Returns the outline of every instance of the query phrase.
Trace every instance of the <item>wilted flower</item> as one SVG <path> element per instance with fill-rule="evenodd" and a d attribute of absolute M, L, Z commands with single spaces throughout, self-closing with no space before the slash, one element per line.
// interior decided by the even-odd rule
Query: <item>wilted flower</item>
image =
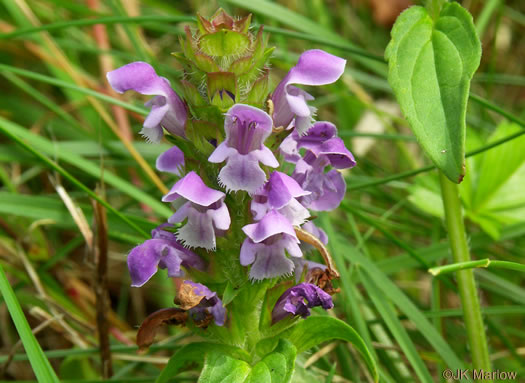
<path fill-rule="evenodd" d="M 287 218 L 294 225 L 301 225 L 310 215 L 307 209 L 297 201 L 297 198 L 310 194 L 310 192 L 303 190 L 295 180 L 282 172 L 275 171 L 270 174 L 269 179 L 263 187 L 257 191 L 253 197 L 251 204 L 251 210 L 255 220 L 257 221 L 262 219 L 268 211 L 274 209 Z"/>
<path fill-rule="evenodd" d="M 328 244 L 328 237 L 324 230 L 315 225 L 313 221 L 308 221 L 301 226 L 301 230 L 302 229 L 318 238 L 324 245 Z M 300 246 L 304 253 L 311 250 L 315 248 L 311 245 L 307 243 L 302 242 Z"/>
<path fill-rule="evenodd" d="M 321 50 L 314 49 L 306 51 L 300 56 L 296 66 L 291 69 L 286 76 L 279 84 L 274 91 L 271 98 L 274 105 L 274 111 L 273 115 L 274 125 L 288 128 L 291 122 L 295 119 L 294 125 L 300 136 L 305 134 L 311 126 L 312 117 L 316 109 L 308 105 L 307 101 L 313 100 L 312 96 L 303 90 L 292 84 L 311 85 L 316 86 L 329 84 L 334 82 L 343 74 L 346 60 L 330 54 Z"/>
<path fill-rule="evenodd" d="M 184 271 L 180 267 L 193 268 L 201 270 L 204 268 L 204 263 L 201 258 L 178 243 L 177 239 L 173 233 L 163 230 L 169 224 L 163 224 L 152 231 L 152 239 L 148 240 L 131 250 L 127 258 L 127 262 L 132 282 L 132 286 L 139 287 L 143 285 L 157 272 L 158 268 L 167 269 L 169 277 L 180 277 L 184 275 Z"/>
<path fill-rule="evenodd" d="M 213 316 L 216 325 L 223 326 L 225 321 L 226 314 L 226 310 L 223 305 L 221 299 L 218 298 L 217 294 L 204 285 L 202 284 L 187 280 L 184 280 L 180 286 L 177 298 L 177 303 L 180 304 L 181 308 L 188 311 L 191 317 L 197 322 L 206 323 L 207 314 Z"/>
<path fill-rule="evenodd" d="M 250 271 L 250 279 L 259 280 L 267 278 L 272 278 L 291 274 L 294 269 L 294 263 L 286 256 L 286 252 L 293 257 L 302 257 L 302 253 L 298 245 L 299 241 L 292 225 L 287 218 L 275 210 L 271 210 L 257 223 L 247 225 L 243 227 L 244 233 L 248 236 L 242 244 L 240 255 L 240 261 L 243 266 L 253 264 Z"/>
<path fill-rule="evenodd" d="M 315 285 L 307 283 L 302 283 L 285 291 L 278 300 L 272 311 L 272 323 L 275 323 L 289 316 L 295 316 L 299 315 L 304 318 L 308 317 L 310 314 L 310 308 L 320 306 L 326 310 L 333 308 L 333 304 L 331 296 Z"/>
<path fill-rule="evenodd" d="M 202 247 L 209 250 L 215 248 L 216 244 L 216 234 L 220 234 L 229 228 L 231 222 L 229 212 L 223 201 L 226 194 L 219 191 L 207 187 L 199 176 L 193 171 L 178 181 L 162 199 L 165 202 L 172 202 L 177 200 L 178 209 L 167 221 L 171 223 L 178 223 L 187 218 L 187 223 L 177 231 L 177 239 L 186 246 L 191 247 Z"/>
<path fill-rule="evenodd" d="M 226 139 L 217 147 L 208 160 L 213 163 L 220 163 L 226 160 L 226 164 L 219 173 L 219 182 L 228 190 L 234 191 L 243 190 L 252 193 L 262 186 L 266 180 L 266 175 L 260 167 L 259 162 L 274 168 L 280 165 L 272 152 L 264 145 L 264 141 L 272 132 L 272 119 L 266 112 L 252 106 L 240 104 L 236 104 L 226 113 L 225 124 Z"/>
<path fill-rule="evenodd" d="M 123 93 L 128 90 L 133 90 L 144 95 L 155 95 L 155 97 L 146 103 L 147 106 L 152 108 L 144 123 L 141 133 L 150 141 L 155 142 L 159 142 L 163 135 L 162 126 L 171 133 L 185 138 L 185 128 L 187 117 L 186 107 L 184 103 L 171 87 L 169 82 L 166 78 L 158 76 L 152 66 L 144 62 L 134 62 L 107 73 L 107 79 L 113 89 L 119 93 Z"/>

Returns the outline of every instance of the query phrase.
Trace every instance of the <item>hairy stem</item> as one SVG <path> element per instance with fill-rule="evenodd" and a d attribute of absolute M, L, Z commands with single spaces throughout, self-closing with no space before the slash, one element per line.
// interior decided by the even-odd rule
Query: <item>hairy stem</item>
<path fill-rule="evenodd" d="M 472 269 L 458 270 L 456 274 L 468 340 L 472 357 L 473 368 L 482 370 L 487 372 L 491 370 L 491 366 L 486 338 L 484 325 L 481 313 L 480 304 Z M 470 257 L 465 230 L 459 193 L 457 185 L 453 183 L 440 171 L 440 180 L 445 213 L 446 223 L 454 262 L 458 263 L 470 261 Z M 482 382 L 491 382 L 491 380 L 482 380 Z"/>

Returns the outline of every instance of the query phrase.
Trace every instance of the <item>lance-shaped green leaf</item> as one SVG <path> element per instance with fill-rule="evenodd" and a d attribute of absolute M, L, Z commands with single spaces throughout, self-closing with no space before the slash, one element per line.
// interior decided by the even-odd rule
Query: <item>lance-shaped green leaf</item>
<path fill-rule="evenodd" d="M 390 42 L 386 50 L 385 56 L 389 63 L 389 82 L 393 89 L 404 114 L 425 151 L 440 170 L 453 182 L 460 183 L 464 175 L 465 135 L 466 125 L 465 120 L 470 81 L 479 64 L 481 55 L 481 45 L 473 24 L 471 15 L 457 3 L 447 3 L 443 7 L 438 17 L 433 20 L 424 7 L 411 7 L 400 15 L 392 30 Z"/>

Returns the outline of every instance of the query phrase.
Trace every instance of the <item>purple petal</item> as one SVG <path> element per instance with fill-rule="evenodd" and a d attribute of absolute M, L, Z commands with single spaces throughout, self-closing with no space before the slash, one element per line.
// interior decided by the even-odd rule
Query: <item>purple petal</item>
<path fill-rule="evenodd" d="M 240 252 L 240 262 L 242 266 L 247 266 L 253 263 L 255 259 L 258 249 L 265 245 L 261 244 L 257 244 L 248 238 L 243 241 Z"/>
<path fill-rule="evenodd" d="M 253 193 L 263 185 L 266 180 L 266 175 L 262 169 L 260 168 L 258 159 L 252 153 L 245 155 L 236 153 L 228 158 L 227 163 L 221 170 L 219 174 L 219 182 L 226 190 L 231 191 L 246 190 L 249 194 Z"/>
<path fill-rule="evenodd" d="M 193 171 L 192 171 L 180 180 L 171 188 L 170 192 L 163 197 L 162 201 L 167 202 L 171 202 L 181 197 L 182 197 L 200 206 L 208 206 L 216 202 L 225 197 L 225 194 L 219 191 L 207 187 L 199 176 Z"/>
<path fill-rule="evenodd" d="M 304 191 L 298 183 L 291 177 L 281 172 L 275 171 L 270 174 L 269 180 L 265 187 L 268 193 L 268 197 L 270 206 L 276 209 L 279 209 L 289 203 L 291 199 L 310 194 L 308 191 Z"/>
<path fill-rule="evenodd" d="M 338 57 L 332 55 L 320 50 L 310 50 L 303 53 L 300 57 L 296 66 L 292 68 L 284 79 L 279 84 L 272 95 L 272 100 L 274 104 L 274 113 L 273 117 L 275 126 L 282 126 L 287 128 L 295 116 L 301 117 L 301 121 L 296 121 L 296 127 L 298 130 L 299 134 L 304 134 L 309 127 L 312 111 L 306 102 L 312 98 L 309 94 L 291 85 L 292 84 L 297 84 L 318 86 L 333 83 L 342 75 L 346 61 Z"/>
<path fill-rule="evenodd" d="M 294 228 L 287 218 L 282 215 L 275 210 L 271 210 L 257 223 L 247 225 L 242 228 L 244 232 L 253 242 L 258 243 L 274 235 L 285 233 L 297 239 Z"/>
<path fill-rule="evenodd" d="M 235 148 L 241 154 L 246 154 L 254 150 L 258 150 L 262 149 L 265 140 L 271 134 L 273 123 L 272 118 L 265 112 L 255 107 L 242 104 L 236 104 L 227 111 L 225 122 L 225 127 L 226 137 L 225 141 L 229 147 Z"/>
<path fill-rule="evenodd" d="M 160 155 L 159 156 L 156 161 L 156 168 L 160 171 L 172 173 L 178 176 L 181 176 L 182 169 L 185 163 L 184 158 L 184 154 L 178 147 L 174 146 Z"/>
<path fill-rule="evenodd" d="M 191 206 L 191 202 L 186 202 L 178 208 L 174 214 L 168 219 L 168 222 L 172 224 L 175 223 L 179 223 L 186 219 L 189 213 L 189 210 Z"/>
<path fill-rule="evenodd" d="M 310 308 L 317 306 L 321 306 L 325 309 L 329 309 L 333 308 L 333 304 L 331 296 L 315 285 L 307 283 L 302 283 L 285 291 L 278 300 L 272 312 L 272 323 L 275 323 L 289 316 L 294 316 L 299 315 L 305 318 L 310 315 Z"/>
<path fill-rule="evenodd" d="M 261 244 L 261 246 L 258 246 L 256 256 L 250 271 L 250 279 L 255 280 L 259 280 L 289 275 L 294 271 L 294 264 L 290 259 L 286 257 L 282 244 L 278 242 L 268 245 Z"/>
<path fill-rule="evenodd" d="M 191 247 L 202 247 L 208 250 L 215 249 L 216 243 L 215 232 L 213 226 L 213 219 L 205 212 L 201 212 L 197 210 L 192 206 L 188 208 L 188 220 L 186 224 L 178 230 L 176 234 L 177 238 L 184 246 Z"/>
<path fill-rule="evenodd" d="M 295 226 L 299 226 L 303 224 L 310 216 L 308 209 L 303 206 L 298 200 L 292 199 L 287 205 L 277 211 L 284 216 Z"/>
<path fill-rule="evenodd" d="M 321 175 L 320 178 L 320 183 L 316 187 L 311 189 L 307 186 L 306 189 L 312 191 L 312 194 L 301 198 L 301 201 L 307 208 L 318 211 L 327 211 L 332 210 L 338 207 L 344 197 L 346 190 L 346 184 L 341 173 L 336 170 L 330 170 L 329 172 Z"/>
<path fill-rule="evenodd" d="M 145 284 L 157 271 L 158 267 L 164 268 L 168 268 L 168 275 L 171 277 L 184 275 L 184 273 L 180 268 L 182 261 L 178 251 L 167 242 L 160 239 L 151 239 L 136 247 L 131 250 L 127 258 L 128 267 L 132 282 L 132 286 L 139 287 Z"/>
<path fill-rule="evenodd" d="M 301 155 L 299 154 L 298 145 L 293 133 L 287 136 L 282 142 L 279 148 L 280 152 L 284 157 L 285 161 L 292 163 L 295 163 L 301 159 Z"/>
<path fill-rule="evenodd" d="M 215 228 L 222 231 L 227 230 L 230 226 L 231 220 L 228 209 L 225 203 L 221 202 L 219 207 L 216 209 L 208 209 L 207 214 L 212 220 L 213 224 Z"/>
<path fill-rule="evenodd" d="M 148 64 L 144 62 L 134 62 L 107 73 L 106 77 L 113 89 L 120 93 L 130 90 L 133 90 L 144 95 L 155 95 L 156 97 L 149 101 L 146 105 L 152 107 L 150 115 L 146 118 L 142 132 L 146 137 L 152 141 L 158 142 L 162 134 L 162 130 L 161 125 L 173 134 L 185 137 L 184 131 L 187 118 L 186 106 L 171 87 L 168 80 L 157 75 L 154 69 Z"/>
<path fill-rule="evenodd" d="M 346 148 L 344 143 L 342 139 L 338 137 L 335 137 L 328 140 L 321 145 L 316 153 L 319 156 L 326 156 L 330 162 L 333 167 L 337 169 L 342 169 L 351 168 L 355 166 L 356 162 L 351 152 Z"/>

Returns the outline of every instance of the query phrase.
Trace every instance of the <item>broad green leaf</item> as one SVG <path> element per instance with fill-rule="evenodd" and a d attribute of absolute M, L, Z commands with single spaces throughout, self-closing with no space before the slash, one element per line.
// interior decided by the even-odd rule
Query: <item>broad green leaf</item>
<path fill-rule="evenodd" d="M 251 380 L 247 380 L 247 382 L 254 383 L 258 382 L 283 383 L 290 382 L 294 371 L 295 361 L 297 354 L 297 349 L 291 342 L 285 339 L 280 339 L 278 345 L 274 351 L 265 357 L 255 365 L 251 375 L 250 376 Z M 269 380 L 260 380 L 260 376 L 257 381 L 255 378 L 258 374 L 257 369 L 260 364 L 264 364 L 267 368 L 269 372 L 270 378 Z"/>
<path fill-rule="evenodd" d="M 297 349 L 298 354 L 326 341 L 338 339 L 346 341 L 353 344 L 355 348 L 359 351 L 373 376 L 375 381 L 378 381 L 378 374 L 376 362 L 367 348 L 365 343 L 356 331 L 346 323 L 336 318 L 325 316 L 312 316 L 294 326 L 286 336 L 294 345 Z"/>
<path fill-rule="evenodd" d="M 157 378 L 155 383 L 165 383 L 171 380 L 174 376 L 178 374 L 183 367 L 190 363 L 202 363 L 207 352 L 216 354 L 229 355 L 235 358 L 242 359 L 248 359 L 247 353 L 237 347 L 205 342 L 189 343 L 173 354 L 168 363 Z M 229 358 L 235 360 L 237 359 Z"/>
<path fill-rule="evenodd" d="M 32 368 L 39 382 L 59 383 L 59 380 L 31 330 L 18 301 L 1 266 L 0 267 L 0 290 L 19 335 L 29 359 Z"/>
<path fill-rule="evenodd" d="M 233 358 L 218 351 L 212 351 L 207 354 L 204 366 L 198 381 L 200 383 L 240 383 L 244 382 L 251 371 L 251 367 L 247 362 Z"/>
<path fill-rule="evenodd" d="M 481 45 L 473 24 L 471 15 L 457 3 L 445 3 L 437 19 L 433 20 L 425 8 L 416 6 L 408 9 L 399 16 L 392 30 L 390 42 L 386 49 L 385 56 L 389 64 L 388 80 L 394 91 L 403 112 L 424 150 L 440 170 L 453 182 L 460 183 L 464 175 L 466 112 L 470 81 L 479 64 L 481 55 Z"/>

